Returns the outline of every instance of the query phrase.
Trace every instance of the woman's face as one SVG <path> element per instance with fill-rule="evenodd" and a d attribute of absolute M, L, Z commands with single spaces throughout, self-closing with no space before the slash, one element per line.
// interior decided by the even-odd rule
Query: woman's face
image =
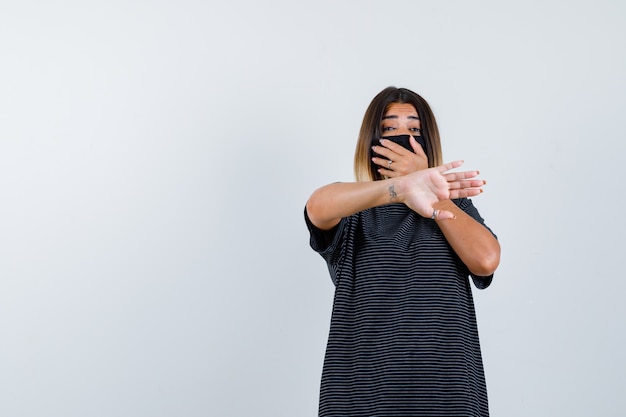
<path fill-rule="evenodd" d="M 382 136 L 391 136 L 407 134 L 414 136 L 421 136 L 421 126 L 418 114 L 416 110 L 412 104 L 404 103 L 393 103 L 390 104 L 381 121 L 381 128 Z"/>

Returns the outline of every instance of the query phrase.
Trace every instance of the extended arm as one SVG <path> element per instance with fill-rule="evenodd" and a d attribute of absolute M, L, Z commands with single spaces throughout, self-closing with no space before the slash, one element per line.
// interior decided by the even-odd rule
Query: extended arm
<path fill-rule="evenodd" d="M 457 161 L 437 167 L 418 171 L 404 176 L 377 181 L 349 183 L 333 183 L 320 188 L 313 193 L 307 203 L 307 212 L 310 220 L 317 227 L 323 230 L 328 230 L 337 225 L 342 218 L 369 208 L 391 203 L 403 203 L 424 217 L 430 217 L 434 210 L 433 206 L 436 202 L 450 198 L 468 197 L 479 194 L 484 181 L 470 179 L 478 175 L 477 171 L 460 172 L 446 174 L 445 172 L 461 165 L 463 161 Z M 453 218 L 454 214 L 442 208 L 437 215 L 438 219 Z"/>

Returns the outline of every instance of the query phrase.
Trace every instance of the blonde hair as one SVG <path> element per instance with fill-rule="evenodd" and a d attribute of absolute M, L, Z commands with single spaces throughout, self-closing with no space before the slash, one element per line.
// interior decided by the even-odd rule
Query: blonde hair
<path fill-rule="evenodd" d="M 371 148 L 374 142 L 382 137 L 381 120 L 392 103 L 406 103 L 414 106 L 420 119 L 422 135 L 426 144 L 425 152 L 427 156 L 429 167 L 441 165 L 443 160 L 439 132 L 434 115 L 428 103 L 418 94 L 405 88 L 387 87 L 375 96 L 366 110 L 361 127 L 356 147 L 354 159 L 354 173 L 357 181 L 373 181 L 383 179 L 376 166 L 371 160 L 373 154 Z"/>

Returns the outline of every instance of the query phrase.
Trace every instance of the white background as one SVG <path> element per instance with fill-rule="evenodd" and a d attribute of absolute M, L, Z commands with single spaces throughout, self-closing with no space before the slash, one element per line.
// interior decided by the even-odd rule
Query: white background
<path fill-rule="evenodd" d="M 441 128 L 445 160 L 464 159 L 466 169 L 479 169 L 489 184 L 474 203 L 501 240 L 502 262 L 490 289 L 474 291 L 492 416 L 621 416 L 626 408 L 626 386 L 624 276 L 620 265 L 624 255 L 623 168 L 626 132 L 626 3 L 616 0 L 576 1 L 274 1 L 4 1 L 0 13 L 0 416 L 314 416 L 334 290 L 322 258 L 310 249 L 302 212 L 310 192 L 327 182 L 352 180 L 352 157 L 363 112 L 376 93 L 390 85 L 411 88 L 429 100 Z"/>

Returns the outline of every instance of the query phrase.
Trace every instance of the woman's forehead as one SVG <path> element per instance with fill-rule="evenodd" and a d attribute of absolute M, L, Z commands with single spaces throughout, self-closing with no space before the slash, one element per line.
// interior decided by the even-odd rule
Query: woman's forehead
<path fill-rule="evenodd" d="M 387 108 L 382 119 L 391 119 L 404 118 L 415 119 L 419 120 L 418 114 L 415 108 L 412 104 L 406 103 L 391 103 Z"/>

